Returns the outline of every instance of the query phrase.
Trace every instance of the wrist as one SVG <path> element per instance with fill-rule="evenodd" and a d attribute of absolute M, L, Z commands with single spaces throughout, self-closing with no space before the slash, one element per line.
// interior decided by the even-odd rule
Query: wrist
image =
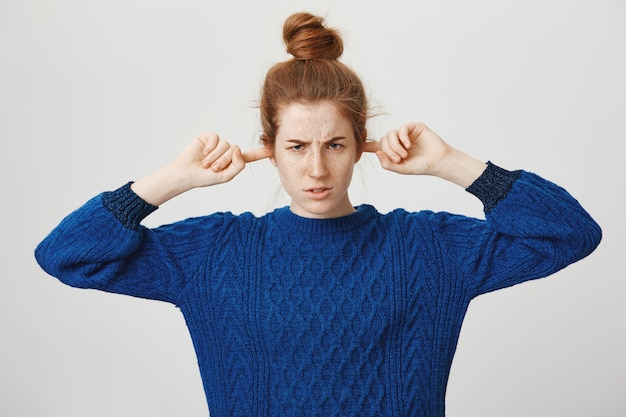
<path fill-rule="evenodd" d="M 477 159 L 470 156 L 459 150 L 451 147 L 450 150 L 444 158 L 437 164 L 433 170 L 433 175 L 454 183 L 464 188 L 468 187 L 483 173 L 487 166 L 487 164 Z"/>
<path fill-rule="evenodd" d="M 185 174 L 172 163 L 170 163 L 162 168 L 137 181 L 131 185 L 131 189 L 141 198 L 152 205 L 159 206 L 174 197 L 194 188 L 191 178 Z"/>
<path fill-rule="evenodd" d="M 489 213 L 497 206 L 500 201 L 504 199 L 511 189 L 515 181 L 519 179 L 521 175 L 521 171 L 509 171 L 493 164 L 494 163 L 488 162 L 488 166 L 482 174 L 466 190 L 480 199 L 483 203 L 485 213 Z"/>
<path fill-rule="evenodd" d="M 132 190 L 132 183 L 130 182 L 114 191 L 106 192 L 102 194 L 102 202 L 106 209 L 110 211 L 125 227 L 136 230 L 143 219 L 159 208 L 145 201 Z"/>

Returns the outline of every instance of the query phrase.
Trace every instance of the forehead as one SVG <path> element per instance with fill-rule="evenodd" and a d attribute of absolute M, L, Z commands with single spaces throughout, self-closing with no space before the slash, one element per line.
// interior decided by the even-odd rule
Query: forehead
<path fill-rule="evenodd" d="M 338 109 L 332 102 L 326 101 L 311 103 L 292 103 L 281 108 L 278 114 L 278 124 L 277 139 L 288 139 L 292 138 L 305 139 L 326 139 L 338 136 L 342 136 L 346 137 L 352 134 L 352 128 L 349 121 Z"/>

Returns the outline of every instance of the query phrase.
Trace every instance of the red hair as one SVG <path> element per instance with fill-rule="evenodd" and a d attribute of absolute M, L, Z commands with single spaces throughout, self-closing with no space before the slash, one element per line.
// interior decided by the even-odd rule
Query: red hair
<path fill-rule="evenodd" d="M 355 136 L 359 145 L 365 141 L 367 135 L 365 126 L 368 116 L 368 102 L 361 80 L 349 67 L 337 60 L 343 54 L 343 43 L 338 33 L 334 30 L 326 27 L 322 18 L 306 13 L 296 13 L 287 18 L 283 27 L 283 39 L 287 48 L 287 52 L 293 55 L 292 59 L 276 64 L 268 71 L 262 89 L 260 103 L 261 120 L 263 131 L 261 139 L 264 144 L 273 146 L 278 128 L 278 113 L 284 107 L 295 102 L 304 103 L 313 103 L 325 100 L 332 102 L 343 115 L 352 123 Z"/>

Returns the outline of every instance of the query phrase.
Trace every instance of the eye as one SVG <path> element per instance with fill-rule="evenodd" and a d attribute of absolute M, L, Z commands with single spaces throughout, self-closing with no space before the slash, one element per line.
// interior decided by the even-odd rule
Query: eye
<path fill-rule="evenodd" d="M 295 151 L 301 151 L 303 149 L 303 145 L 299 144 L 297 145 L 295 145 L 289 148 L 292 150 Z"/>
<path fill-rule="evenodd" d="M 342 148 L 343 146 L 342 144 L 338 143 L 330 143 L 329 146 L 330 149 L 334 150 L 338 150 Z"/>

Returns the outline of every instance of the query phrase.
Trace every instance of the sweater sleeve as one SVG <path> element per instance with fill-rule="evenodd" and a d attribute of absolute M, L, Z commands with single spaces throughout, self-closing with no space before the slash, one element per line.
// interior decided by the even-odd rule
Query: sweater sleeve
<path fill-rule="evenodd" d="M 439 242 L 465 283 L 474 296 L 530 280 L 547 276 L 589 255 L 599 244 L 602 234 L 600 227 L 574 198 L 563 188 L 535 174 L 525 171 L 508 171 L 489 163 L 487 169 L 467 190 L 484 202 L 485 220 L 473 219 L 461 216 L 436 216 L 436 221 L 432 222 L 434 236 L 440 236 Z"/>
<path fill-rule="evenodd" d="M 211 236 L 208 218 L 191 219 L 154 229 L 149 229 L 140 225 L 141 220 L 158 208 L 144 201 L 131 190 L 129 183 L 119 189 L 96 196 L 64 219 L 35 249 L 35 257 L 40 266 L 48 273 L 68 285 L 80 288 L 89 288 L 139 297 L 177 303 L 177 298 L 185 284 L 187 274 L 196 269 L 206 253 L 207 241 Z M 220 222 L 217 215 L 213 222 L 213 229 L 217 228 Z"/>

